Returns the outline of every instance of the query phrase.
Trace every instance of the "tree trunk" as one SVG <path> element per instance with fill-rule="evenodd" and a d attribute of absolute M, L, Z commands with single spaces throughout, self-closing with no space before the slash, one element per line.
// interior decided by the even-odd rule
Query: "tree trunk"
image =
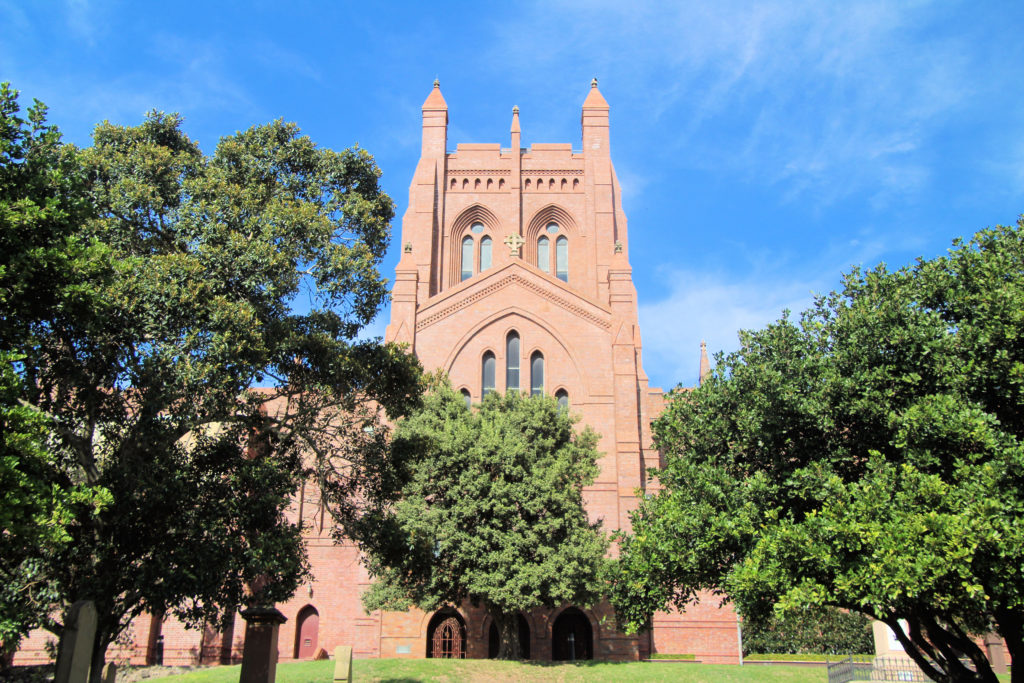
<path fill-rule="evenodd" d="M 999 635 L 1005 640 L 1011 660 L 1010 665 L 1011 683 L 1024 683 L 1024 620 L 1020 616 L 1020 611 L 1004 610 L 999 610 L 996 614 Z"/>
<path fill-rule="evenodd" d="M 94 641 L 90 669 L 89 683 L 103 683 L 102 678 L 106 652 L 109 646 L 109 642 L 106 629 L 97 628 L 96 637 Z"/>
<path fill-rule="evenodd" d="M 102 683 L 103 670 L 105 662 L 106 645 L 100 646 L 97 639 L 97 643 L 94 647 L 90 669 L 89 683 Z"/>
<path fill-rule="evenodd" d="M 521 660 L 521 651 L 519 639 L 517 613 L 513 612 L 507 613 L 501 612 L 492 607 L 489 611 L 498 630 L 499 638 L 499 649 L 497 658 L 501 660 Z"/>
<path fill-rule="evenodd" d="M 978 672 L 973 672 L 963 666 L 955 656 L 955 651 L 962 652 L 968 648 L 960 639 L 947 631 L 937 628 L 927 634 L 922 627 L 921 620 L 907 619 L 909 633 L 904 631 L 897 618 L 893 616 L 883 620 L 891 629 L 903 646 L 905 651 L 927 676 L 938 683 L 998 683 L 998 679 L 988 666 L 984 667 Z M 970 646 L 978 649 L 971 641 Z"/>

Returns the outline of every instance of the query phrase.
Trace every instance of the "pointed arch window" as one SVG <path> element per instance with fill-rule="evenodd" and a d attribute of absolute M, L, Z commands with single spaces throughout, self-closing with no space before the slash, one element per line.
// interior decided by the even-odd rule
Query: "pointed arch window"
<path fill-rule="evenodd" d="M 544 359 L 543 354 L 539 351 L 535 351 L 531 356 L 530 366 L 531 378 L 531 396 L 535 396 L 542 395 L 544 390 Z"/>
<path fill-rule="evenodd" d="M 565 389 L 561 389 L 556 392 L 555 396 L 558 406 L 558 410 L 563 413 L 567 411 L 569 405 L 568 394 Z"/>
<path fill-rule="evenodd" d="M 538 240 L 537 247 L 537 264 L 540 270 L 546 273 L 550 273 L 550 242 L 549 238 L 545 236 L 541 236 Z"/>
<path fill-rule="evenodd" d="M 473 238 L 467 235 L 462 241 L 461 260 L 461 274 L 460 281 L 464 281 L 473 276 Z"/>
<path fill-rule="evenodd" d="M 472 400 L 470 392 L 464 388 L 460 390 L 460 392 L 465 402 L 467 409 L 470 409 L 472 406 Z"/>
<path fill-rule="evenodd" d="M 492 259 L 492 239 L 488 236 L 484 236 L 480 242 L 480 257 L 479 261 L 480 265 L 480 272 L 483 272 L 491 267 Z"/>
<path fill-rule="evenodd" d="M 568 239 L 564 236 L 560 236 L 556 241 L 556 277 L 564 282 L 568 282 Z"/>
<path fill-rule="evenodd" d="M 506 341 L 506 391 L 513 391 L 518 392 L 520 387 L 520 339 L 517 332 L 513 331 L 508 334 Z"/>
<path fill-rule="evenodd" d="M 495 374 L 496 364 L 494 352 L 488 351 L 484 355 L 482 361 L 482 395 L 486 396 L 489 393 L 495 391 Z"/>

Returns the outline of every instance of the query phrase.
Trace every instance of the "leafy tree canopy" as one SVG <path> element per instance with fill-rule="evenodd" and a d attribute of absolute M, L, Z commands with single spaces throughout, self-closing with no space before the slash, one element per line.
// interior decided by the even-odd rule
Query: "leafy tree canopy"
<path fill-rule="evenodd" d="M 698 589 L 723 590 L 748 618 L 824 605 L 845 608 L 884 621 L 927 673 L 937 681 L 996 681 L 984 654 L 970 636 L 994 629 L 1007 641 L 1012 655 L 1024 662 L 1024 587 L 1019 579 L 1024 560 L 1024 290 L 1024 219 L 1015 226 L 983 230 L 969 242 L 956 241 L 948 255 L 892 272 L 883 266 L 845 276 L 843 291 L 822 297 L 796 323 L 787 316 L 762 330 L 741 333 L 741 350 L 719 358 L 715 372 L 694 392 L 677 391 L 654 429 L 669 462 L 659 476 L 664 489 L 638 509 L 614 581 L 614 605 L 634 629 L 656 608 L 690 603 Z M 959 663 L 962 656 L 974 663 L 976 674 Z M 1014 681 L 1024 680 L 1024 668 L 1014 667 Z"/>
<path fill-rule="evenodd" d="M 396 417 L 418 402 L 419 365 L 400 349 L 356 338 L 386 299 L 386 283 L 376 270 L 387 244 L 393 203 L 378 185 L 379 171 L 368 153 L 357 148 L 336 152 L 318 147 L 294 125 L 278 121 L 223 138 L 209 158 L 181 131 L 181 117 L 152 112 L 140 126 L 97 125 L 93 146 L 79 151 L 59 143 L 59 135 L 34 113 L 28 134 L 8 103 L 0 128 L 25 141 L 44 129 L 53 154 L 39 162 L 39 172 L 23 180 L 28 161 L 4 159 L 3 183 L 24 195 L 3 206 L 0 346 L 19 353 L 20 404 L 29 406 L 47 420 L 53 479 L 67 492 L 83 484 L 105 492 L 107 504 L 98 511 L 90 501 L 71 505 L 70 541 L 48 553 L 43 570 L 59 589 L 59 608 L 81 599 L 95 600 L 99 621 L 92 676 L 98 680 L 106 647 L 141 611 L 173 612 L 193 625 L 218 619 L 245 603 L 267 603 L 289 597 L 308 571 L 297 525 L 287 523 L 282 513 L 308 465 L 317 460 L 353 462 L 381 447 L 380 429 L 364 431 L 381 410 Z M 360 483 L 343 472 L 335 479 L 341 491 L 353 492 Z M 44 180 L 58 189 L 37 192 Z"/>
<path fill-rule="evenodd" d="M 427 395 L 423 408 L 397 425 L 392 448 L 395 487 L 389 495 L 396 502 L 365 518 L 361 536 L 371 550 L 368 565 L 375 582 L 364 598 L 366 609 L 419 607 L 427 611 L 468 600 L 486 607 L 498 627 L 500 639 L 499 658 L 520 658 L 516 619 L 519 610 L 570 603 L 591 604 L 598 599 L 602 587 L 598 578 L 608 544 L 598 525 L 588 521 L 581 492 L 597 475 L 597 435 L 588 428 L 576 434 L 572 419 L 549 397 L 489 394 L 480 406 L 468 409 L 464 399 L 443 380 Z"/>

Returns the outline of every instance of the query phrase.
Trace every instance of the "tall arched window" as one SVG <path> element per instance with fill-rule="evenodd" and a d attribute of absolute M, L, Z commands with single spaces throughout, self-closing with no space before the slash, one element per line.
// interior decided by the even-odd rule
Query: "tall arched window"
<path fill-rule="evenodd" d="M 467 235 L 462 242 L 461 267 L 461 276 L 460 281 L 464 281 L 473 276 L 473 238 Z"/>
<path fill-rule="evenodd" d="M 556 241 L 556 277 L 564 282 L 568 282 L 568 239 L 564 236 L 560 236 Z"/>
<path fill-rule="evenodd" d="M 544 390 L 544 359 L 543 354 L 539 351 L 535 351 L 531 356 L 531 396 L 535 396 L 542 395 Z"/>
<path fill-rule="evenodd" d="M 480 272 L 483 272 L 491 267 L 492 240 L 489 236 L 485 236 L 481 239 L 480 246 L 480 257 L 479 261 L 480 265 Z"/>
<path fill-rule="evenodd" d="M 514 391 L 518 392 L 520 387 L 520 339 L 518 333 L 513 331 L 508 334 L 506 342 L 506 391 Z"/>
<path fill-rule="evenodd" d="M 558 406 L 559 411 L 565 413 L 568 409 L 568 394 L 565 389 L 561 389 L 556 392 L 555 396 Z"/>
<path fill-rule="evenodd" d="M 461 393 L 465 402 L 467 409 L 472 408 L 472 400 L 470 392 L 467 389 L 463 388 L 460 393 Z"/>
<path fill-rule="evenodd" d="M 537 264 L 540 270 L 546 273 L 550 273 L 550 241 L 546 236 L 542 236 L 538 239 L 537 250 Z"/>
<path fill-rule="evenodd" d="M 486 396 L 489 393 L 494 391 L 495 387 L 495 372 L 496 364 L 494 352 L 489 351 L 484 354 L 482 362 L 482 395 Z"/>

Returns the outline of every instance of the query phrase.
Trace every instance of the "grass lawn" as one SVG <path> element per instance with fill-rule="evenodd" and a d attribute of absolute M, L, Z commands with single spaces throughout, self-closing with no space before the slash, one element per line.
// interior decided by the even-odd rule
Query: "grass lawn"
<path fill-rule="evenodd" d="M 676 681 L 687 683 L 823 683 L 826 672 L 820 668 L 802 668 L 794 666 L 734 666 L 701 664 L 641 662 L 619 663 L 594 662 L 569 664 L 503 662 L 487 660 L 370 659 L 353 661 L 353 676 L 356 681 L 387 681 L 391 683 L 411 683 L 422 681 L 453 683 L 464 681 L 598 681 L 617 682 Z M 277 669 L 277 683 L 331 683 L 333 674 L 334 661 L 282 662 Z M 239 675 L 239 666 L 221 666 L 163 679 L 166 683 L 237 683 Z"/>

